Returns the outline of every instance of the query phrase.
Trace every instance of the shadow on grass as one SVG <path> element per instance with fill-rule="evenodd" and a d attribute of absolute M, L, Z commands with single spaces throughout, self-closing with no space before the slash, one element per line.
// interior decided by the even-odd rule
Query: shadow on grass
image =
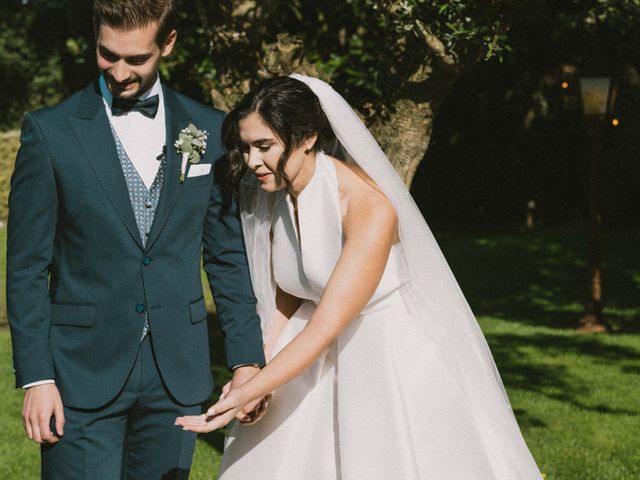
<path fill-rule="evenodd" d="M 583 336 L 562 334 L 528 333 L 494 333 L 487 334 L 487 339 L 504 383 L 511 389 L 517 389 L 536 393 L 551 399 L 559 401 L 585 411 L 617 415 L 640 416 L 640 408 L 623 408 L 601 403 L 590 404 L 584 401 L 592 397 L 591 392 L 597 382 L 595 378 L 588 379 L 575 376 L 575 364 L 572 369 L 567 356 L 580 357 L 589 361 L 591 365 L 601 363 L 608 365 L 618 365 L 623 379 L 627 374 L 632 382 L 640 369 L 640 351 L 634 348 L 617 345 L 608 345 L 602 342 L 600 336 Z M 519 409 L 515 412 L 521 425 L 529 427 L 546 427 L 544 420 L 529 415 L 527 411 Z M 554 363 L 554 358 L 563 356 L 562 362 Z M 535 350 L 535 354 L 528 353 Z"/>
<path fill-rule="evenodd" d="M 517 419 L 518 423 L 520 427 L 529 428 L 543 428 L 548 426 L 548 424 L 539 418 L 533 416 L 529 414 L 527 410 L 521 409 L 512 409 Z"/>
<path fill-rule="evenodd" d="M 586 287 L 587 234 L 582 227 L 571 226 L 562 228 L 500 235 L 439 235 L 438 240 L 451 267 L 476 315 L 502 318 L 532 325 L 575 330 L 582 316 Z M 636 247 L 640 236 L 637 232 L 609 232 L 604 235 L 602 248 L 603 266 L 603 289 L 606 319 L 613 325 L 615 332 L 640 332 L 640 308 L 637 301 L 640 284 L 640 250 Z"/>

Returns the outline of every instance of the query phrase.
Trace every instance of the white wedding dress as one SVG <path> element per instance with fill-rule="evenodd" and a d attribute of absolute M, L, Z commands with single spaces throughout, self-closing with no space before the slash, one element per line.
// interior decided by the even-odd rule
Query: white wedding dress
<path fill-rule="evenodd" d="M 449 371 L 436 344 L 422 327 L 425 319 L 417 319 L 408 309 L 401 288 L 406 277 L 401 257 L 401 244 L 393 246 L 382 280 L 374 295 L 359 317 L 352 321 L 321 357 L 301 375 L 275 391 L 267 414 L 257 424 L 250 426 L 233 425 L 227 440 L 219 477 L 224 480 L 493 480 L 539 480 L 541 475 L 521 436 L 510 408 L 505 404 L 497 431 L 491 423 L 479 420 L 468 403 L 466 395 Z M 273 354 L 284 347 L 305 325 L 319 300 L 341 252 L 343 237 L 336 171 L 332 159 L 318 153 L 315 175 L 297 198 L 298 229 L 290 197 L 283 191 L 277 192 L 272 214 L 271 258 L 274 278 L 281 289 L 304 300 L 279 336 Z M 508 442 L 504 434 L 505 423 L 509 429 Z M 359 282 L 358 272 L 354 272 L 353 282 Z"/>

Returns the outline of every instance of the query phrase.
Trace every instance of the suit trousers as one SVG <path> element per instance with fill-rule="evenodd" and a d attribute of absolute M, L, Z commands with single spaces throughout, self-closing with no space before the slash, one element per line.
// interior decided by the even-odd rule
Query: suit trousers
<path fill-rule="evenodd" d="M 196 435 L 173 424 L 177 416 L 200 414 L 201 406 L 183 406 L 173 400 L 164 386 L 154 357 L 151 334 L 148 334 L 141 343 L 133 368 L 122 390 L 111 402 L 102 408 L 89 410 L 64 407 L 65 419 L 64 436 L 57 444 L 41 446 L 42 480 L 167 480 L 188 479 L 196 439 Z"/>

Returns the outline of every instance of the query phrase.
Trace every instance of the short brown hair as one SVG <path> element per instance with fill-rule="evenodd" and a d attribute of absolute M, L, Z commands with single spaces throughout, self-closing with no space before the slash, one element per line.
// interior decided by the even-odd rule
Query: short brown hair
<path fill-rule="evenodd" d="M 96 36 L 102 23 L 106 24 L 114 28 L 130 30 L 144 27 L 155 21 L 159 24 L 159 29 L 155 41 L 160 45 L 164 42 L 175 27 L 175 0 L 94 0 L 93 7 L 93 19 Z"/>

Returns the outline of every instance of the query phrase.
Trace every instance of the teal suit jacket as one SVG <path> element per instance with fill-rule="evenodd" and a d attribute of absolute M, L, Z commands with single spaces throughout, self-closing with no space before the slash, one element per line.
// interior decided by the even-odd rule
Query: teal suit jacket
<path fill-rule="evenodd" d="M 218 317 L 225 334 L 225 347 L 229 366 L 264 362 L 262 340 L 236 208 L 224 213 L 221 191 L 212 174 L 179 180 L 181 160 L 173 145 L 181 129 L 192 123 L 210 134 L 203 163 L 214 163 L 224 154 L 219 138 L 224 113 L 202 105 L 163 86 L 167 131 L 167 170 L 154 220 L 145 248 L 141 241 L 101 95 L 96 82 L 57 105 L 27 114 L 23 123 L 21 144 L 10 186 L 7 257 L 7 300 L 17 386 L 45 379 L 54 378 L 66 406 L 95 409 L 111 401 L 121 389 L 135 360 L 145 319 L 148 314 L 156 361 L 167 389 L 177 402 L 192 406 L 205 400 L 214 388 L 210 367 L 206 313 L 200 275 L 201 257 L 216 301 Z"/>

